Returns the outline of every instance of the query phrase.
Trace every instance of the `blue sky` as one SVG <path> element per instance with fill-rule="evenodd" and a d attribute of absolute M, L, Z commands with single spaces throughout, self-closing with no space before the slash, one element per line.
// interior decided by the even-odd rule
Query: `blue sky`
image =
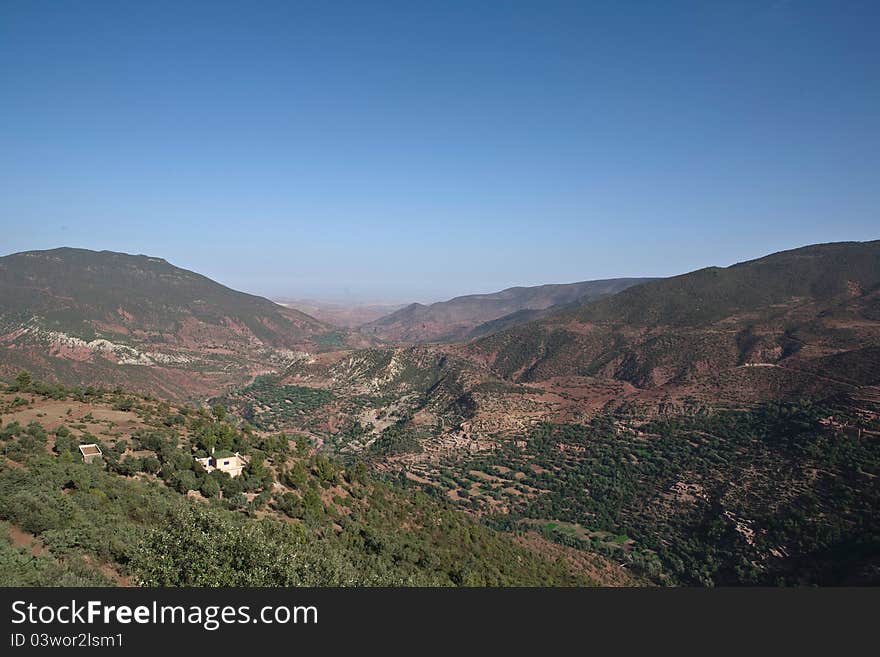
<path fill-rule="evenodd" d="M 0 10 L 0 253 L 68 245 L 157 255 L 242 290 L 263 294 L 382 300 L 423 300 L 521 285 L 634 275 L 668 275 L 815 242 L 880 238 L 880 5 L 876 2 L 351 2 L 54 2 L 1 0 Z"/>

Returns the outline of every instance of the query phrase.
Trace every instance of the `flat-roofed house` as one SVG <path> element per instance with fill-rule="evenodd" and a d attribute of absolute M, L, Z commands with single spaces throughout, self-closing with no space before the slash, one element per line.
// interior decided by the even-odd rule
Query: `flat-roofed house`
<path fill-rule="evenodd" d="M 101 459 L 103 455 L 101 449 L 95 444 L 80 444 L 79 449 L 85 463 L 92 463 L 94 460 Z"/>
<path fill-rule="evenodd" d="M 208 457 L 196 459 L 208 473 L 215 470 L 219 470 L 228 474 L 232 477 L 239 476 L 242 472 L 247 463 L 247 459 L 239 453 L 226 450 L 212 450 L 212 454 Z"/>

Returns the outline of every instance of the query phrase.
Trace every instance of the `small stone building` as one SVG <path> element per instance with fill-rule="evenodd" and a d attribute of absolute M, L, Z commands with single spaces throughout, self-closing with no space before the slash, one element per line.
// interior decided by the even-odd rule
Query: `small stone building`
<path fill-rule="evenodd" d="M 78 447 L 85 463 L 92 463 L 93 461 L 101 459 L 103 455 L 101 449 L 95 444 L 82 444 Z"/>

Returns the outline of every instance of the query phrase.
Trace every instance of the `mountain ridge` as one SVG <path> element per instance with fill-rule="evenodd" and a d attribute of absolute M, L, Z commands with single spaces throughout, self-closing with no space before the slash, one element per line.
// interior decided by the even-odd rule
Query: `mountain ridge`
<path fill-rule="evenodd" d="M 804 359 L 880 344 L 878 329 L 871 318 L 876 314 L 880 284 L 880 241 L 810 245 L 722 268 L 707 268 L 627 289 L 613 296 L 578 304 L 559 313 L 475 341 L 464 351 L 487 362 L 499 376 L 517 381 L 535 381 L 557 376 L 605 376 L 649 387 L 677 379 L 684 380 L 705 372 L 752 363 L 772 364 L 795 356 Z"/>
<path fill-rule="evenodd" d="M 519 322 L 517 314 L 523 311 L 542 311 L 552 307 L 567 304 L 586 297 L 593 298 L 618 292 L 629 287 L 653 280 L 648 278 L 614 278 L 559 284 L 547 284 L 536 286 L 514 286 L 497 292 L 465 295 L 430 304 L 412 303 L 399 310 L 361 326 L 359 331 L 390 342 L 455 342 L 484 334 L 492 329 L 492 323 L 507 316 L 507 324 Z"/>

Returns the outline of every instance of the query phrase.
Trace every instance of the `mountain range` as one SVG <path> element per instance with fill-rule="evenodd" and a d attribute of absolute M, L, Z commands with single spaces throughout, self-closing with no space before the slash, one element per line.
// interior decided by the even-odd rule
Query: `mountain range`
<path fill-rule="evenodd" d="M 0 371 L 9 375 L 22 368 L 63 381 L 119 383 L 181 395 L 211 393 L 262 373 L 283 372 L 290 364 L 324 353 L 393 344 L 433 343 L 503 380 L 524 384 L 575 377 L 624 382 L 640 390 L 714 382 L 725 372 L 728 391 L 759 377 L 774 378 L 774 386 L 801 389 L 807 372 L 821 370 L 840 385 L 874 383 L 879 344 L 880 242 L 817 244 L 722 268 L 712 267 L 665 279 L 619 279 L 508 289 L 496 293 L 464 296 L 428 305 L 412 304 L 350 331 L 265 299 L 236 291 L 159 258 L 65 248 L 21 253 L 0 258 Z M 752 366 L 780 368 L 758 374 Z"/>

